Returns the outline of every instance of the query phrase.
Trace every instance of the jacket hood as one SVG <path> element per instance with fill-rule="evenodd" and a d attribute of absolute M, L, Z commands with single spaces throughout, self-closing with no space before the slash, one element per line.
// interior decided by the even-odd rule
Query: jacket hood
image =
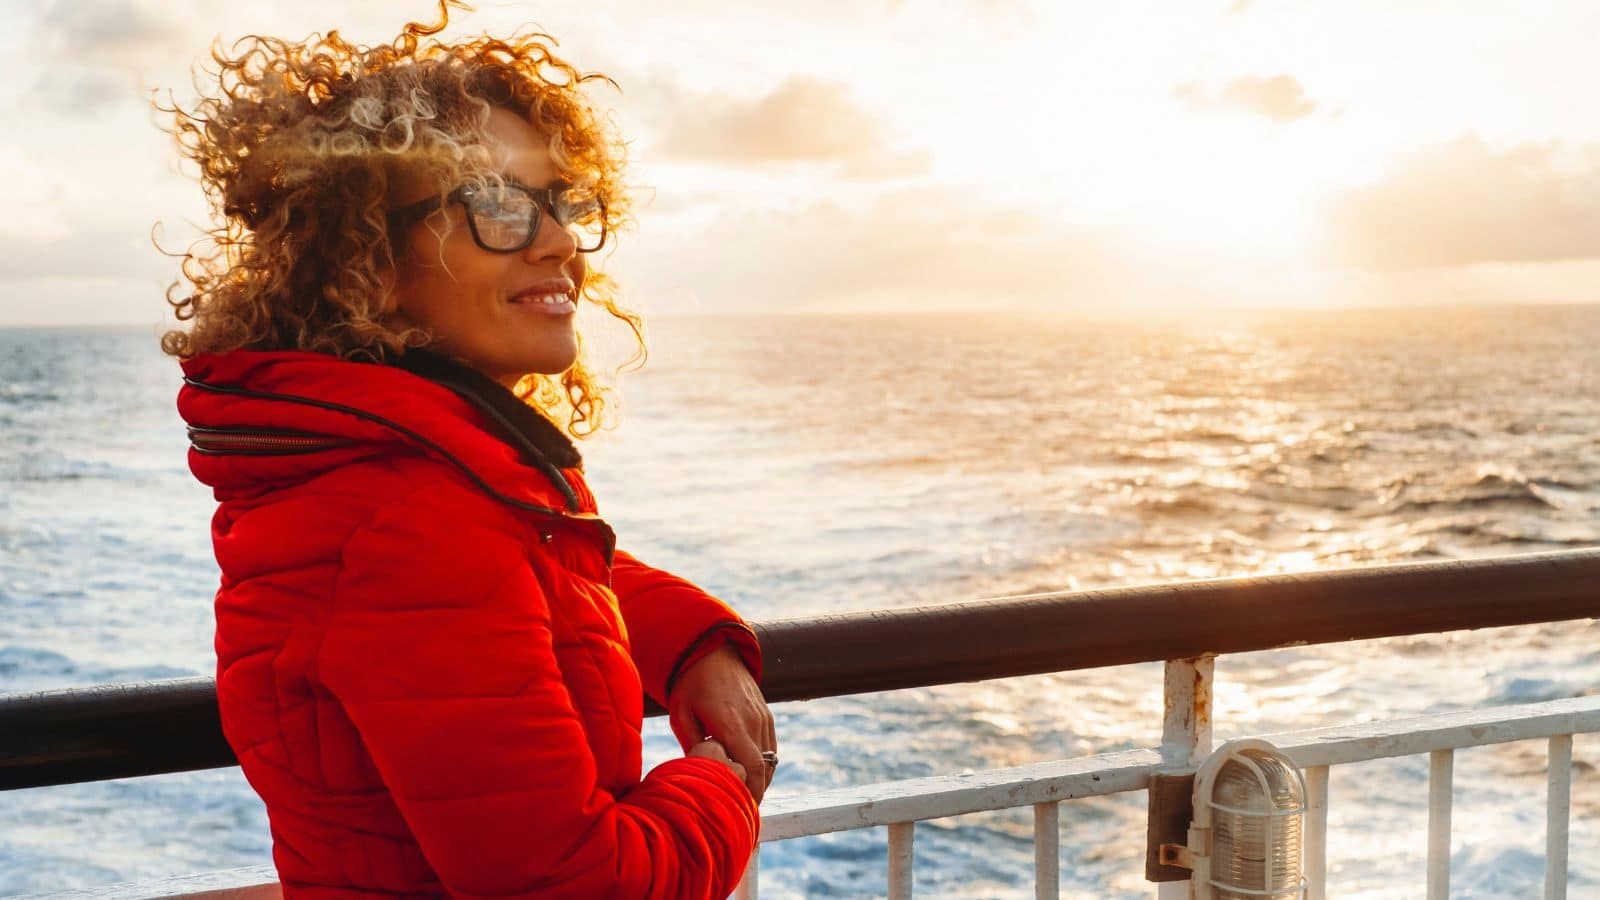
<path fill-rule="evenodd" d="M 410 350 L 399 365 L 356 362 L 312 352 L 238 350 L 220 354 L 202 354 L 181 363 L 186 382 L 178 394 L 178 410 L 190 430 L 189 467 L 222 500 L 294 485 L 351 462 L 398 453 L 424 454 L 449 462 L 489 492 L 518 505 L 593 514 L 594 504 L 578 472 L 582 460 L 560 429 L 495 382 L 448 358 L 424 351 Z"/>

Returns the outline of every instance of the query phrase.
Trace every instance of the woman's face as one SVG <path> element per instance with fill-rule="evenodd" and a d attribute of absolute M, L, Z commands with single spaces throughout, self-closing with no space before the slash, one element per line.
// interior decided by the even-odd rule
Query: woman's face
<path fill-rule="evenodd" d="M 403 250 L 398 254 L 395 287 L 390 296 L 389 317 L 394 325 L 426 328 L 437 338 L 435 346 L 510 388 L 527 373 L 559 374 L 574 364 L 578 350 L 574 321 L 577 298 L 586 271 L 583 257 L 576 252 L 576 239 L 544 210 L 533 242 L 521 251 L 500 254 L 480 248 L 472 237 L 462 203 L 453 203 L 394 239 Z M 503 176 L 531 187 L 545 187 L 560 178 L 542 136 L 532 125 L 508 109 L 492 109 L 486 131 L 506 160 Z M 397 188 L 398 206 L 423 199 L 438 192 L 432 184 L 401 182 Z M 452 228 L 442 242 L 435 236 L 442 216 L 447 216 Z M 553 294 L 565 297 L 557 303 L 544 302 Z"/>

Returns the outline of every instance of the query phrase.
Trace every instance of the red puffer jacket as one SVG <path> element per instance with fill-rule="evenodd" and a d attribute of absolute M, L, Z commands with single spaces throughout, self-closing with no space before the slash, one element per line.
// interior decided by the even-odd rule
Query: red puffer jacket
<path fill-rule="evenodd" d="M 677 671 L 719 642 L 731 643 L 760 677 L 755 635 L 730 609 L 692 585 L 618 552 L 571 457 L 558 466 L 508 430 L 504 416 L 460 390 L 396 367 L 344 361 L 314 353 L 238 351 L 188 360 L 178 408 L 190 427 L 192 471 L 217 494 L 212 536 L 222 576 L 216 603 L 219 701 L 224 732 L 270 816 L 277 867 L 286 897 L 414 896 L 723 898 L 732 890 L 755 844 L 760 819 L 748 790 L 724 764 L 699 758 L 673 759 L 640 776 L 643 695 L 662 702 Z"/>

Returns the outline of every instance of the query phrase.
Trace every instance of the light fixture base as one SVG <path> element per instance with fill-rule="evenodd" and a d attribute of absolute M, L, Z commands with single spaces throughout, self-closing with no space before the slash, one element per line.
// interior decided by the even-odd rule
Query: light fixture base
<path fill-rule="evenodd" d="M 1157 773 L 1150 776 L 1148 788 L 1147 849 L 1145 878 L 1152 882 L 1174 882 L 1190 879 L 1192 864 L 1172 863 L 1164 851 L 1167 846 L 1186 847 L 1189 825 L 1193 818 L 1193 787 L 1196 773 L 1188 772 Z"/>

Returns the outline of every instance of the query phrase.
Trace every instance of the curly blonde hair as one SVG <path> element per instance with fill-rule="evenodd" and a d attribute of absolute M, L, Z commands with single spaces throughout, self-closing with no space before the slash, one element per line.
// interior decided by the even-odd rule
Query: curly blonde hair
<path fill-rule="evenodd" d="M 183 280 L 173 282 L 166 295 L 178 320 L 193 325 L 162 335 L 162 350 L 179 358 L 237 349 L 310 351 L 377 363 L 434 340 L 425 331 L 397 329 L 384 321 L 386 278 L 394 273 L 399 241 L 387 234 L 387 200 L 397 177 L 421 177 L 445 195 L 459 183 L 496 179 L 485 128 L 492 107 L 519 113 L 549 138 L 552 159 L 566 181 L 603 199 L 607 227 L 613 234 L 628 221 L 628 203 L 622 182 L 623 146 L 584 100 L 579 85 L 607 76 L 582 72 L 554 54 L 555 40 L 542 32 L 448 43 L 436 37 L 447 26 L 450 7 L 469 9 L 458 0 L 440 0 L 437 23 L 408 23 L 393 43 L 367 47 L 351 44 L 333 30 L 297 43 L 253 34 L 233 44 L 231 54 L 214 41 L 209 55 L 217 65 L 193 110 L 155 104 L 174 119 L 173 134 L 184 157 L 196 162 L 215 225 L 181 257 Z M 560 376 L 529 374 L 516 386 L 517 395 L 580 438 L 599 430 L 606 392 L 587 363 L 580 334 L 578 361 Z M 641 318 L 615 304 L 615 281 L 592 269 L 579 294 L 629 325 L 637 347 L 628 364 L 642 364 L 646 352 Z"/>

